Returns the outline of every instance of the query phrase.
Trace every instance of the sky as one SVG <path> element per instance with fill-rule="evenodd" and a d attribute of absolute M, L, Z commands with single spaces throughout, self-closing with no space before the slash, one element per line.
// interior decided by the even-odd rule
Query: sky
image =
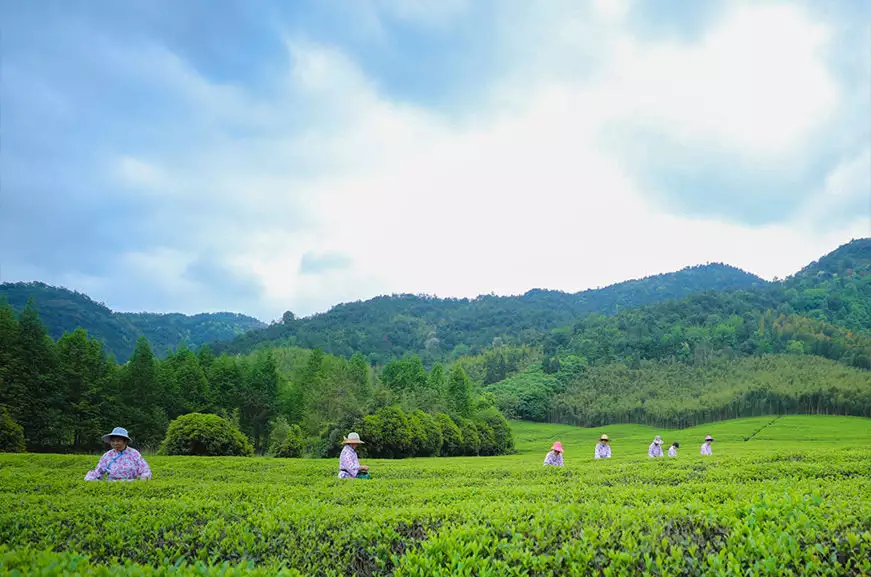
<path fill-rule="evenodd" d="M 871 3 L 848 0 L 821 2 L 638 0 L 167 0 L 0 0 L 3 48 L 0 64 L 0 281 L 36 280 L 84 292 L 117 311 L 242 312 L 270 321 L 289 309 L 299 316 L 328 310 L 334 304 L 394 293 L 423 293 L 446 297 L 523 293 L 533 287 L 577 291 L 708 262 L 725 262 L 769 279 L 785 277 L 852 238 L 871 237 Z"/>

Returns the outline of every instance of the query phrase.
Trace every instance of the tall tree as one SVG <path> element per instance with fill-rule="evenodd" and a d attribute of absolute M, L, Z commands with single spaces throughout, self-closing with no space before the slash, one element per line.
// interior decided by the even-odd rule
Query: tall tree
<path fill-rule="evenodd" d="M 28 402 L 26 389 L 21 376 L 22 367 L 20 365 L 21 355 L 19 343 L 19 327 L 12 308 L 4 301 L 0 306 L 0 405 L 8 408 L 11 417 L 20 423 L 26 406 Z"/>
<path fill-rule="evenodd" d="M 163 407 L 164 395 L 161 387 L 162 383 L 158 376 L 158 366 L 148 340 L 144 337 L 140 337 L 130 361 L 122 368 L 118 377 L 115 420 L 124 423 L 138 445 L 155 446 L 162 438 L 168 424 L 166 412 Z"/>
<path fill-rule="evenodd" d="M 20 423 L 24 428 L 27 445 L 49 447 L 61 444 L 63 437 L 63 428 L 60 421 L 64 393 L 58 386 L 56 379 L 57 364 L 54 344 L 40 321 L 38 314 L 31 301 L 25 307 L 18 319 L 19 331 L 18 335 L 20 359 L 19 383 L 26 391 L 28 402 L 20 413 Z"/>
<path fill-rule="evenodd" d="M 471 381 L 461 366 L 455 365 L 451 370 L 448 382 L 447 395 L 447 399 L 451 411 L 456 414 L 465 417 L 471 416 L 472 402 Z"/>
<path fill-rule="evenodd" d="M 90 339 L 84 329 L 80 328 L 71 333 L 65 333 L 56 344 L 58 359 L 58 380 L 66 396 L 63 402 L 64 409 L 62 420 L 69 443 L 77 449 L 95 445 L 100 437 L 100 431 L 111 425 L 105 417 L 108 403 L 107 396 L 113 374 L 111 363 L 107 359 L 101 342 L 94 339 Z"/>
<path fill-rule="evenodd" d="M 274 357 L 270 350 L 258 354 L 250 365 L 245 381 L 245 386 L 240 392 L 240 422 L 242 429 L 252 440 L 257 451 L 264 451 L 268 440 L 270 420 L 276 413 L 280 379 Z"/>

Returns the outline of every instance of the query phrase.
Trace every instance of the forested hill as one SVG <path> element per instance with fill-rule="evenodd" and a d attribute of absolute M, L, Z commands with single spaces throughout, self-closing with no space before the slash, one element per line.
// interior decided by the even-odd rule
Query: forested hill
<path fill-rule="evenodd" d="M 753 290 L 709 292 L 621 311 L 609 316 L 592 314 L 578 320 L 570 330 L 555 331 L 544 340 L 542 361 L 530 364 L 525 370 L 499 382 L 484 380 L 503 412 L 512 417 L 589 425 L 620 421 L 683 425 L 689 423 L 769 412 L 827 412 L 871 416 L 871 239 L 860 239 L 843 246 L 784 281 Z M 490 351 L 488 356 L 505 356 L 500 351 Z M 503 365 L 499 358 L 489 362 L 496 367 Z"/>
<path fill-rule="evenodd" d="M 572 324 L 579 317 L 588 313 L 612 314 L 622 309 L 673 299 L 704 291 L 761 287 L 768 283 L 754 275 L 724 264 L 709 264 L 572 294 L 559 291 L 535 289 L 520 296 L 480 296 L 474 299 L 446 299 L 408 294 L 377 297 L 366 301 L 341 304 L 322 314 L 300 319 L 286 312 L 283 322 L 238 336 L 231 341 L 211 345 L 217 352 L 246 353 L 258 348 L 292 345 L 307 348 L 319 347 L 326 352 L 346 356 L 361 351 L 371 362 L 380 363 L 407 353 L 416 353 L 428 360 L 453 358 L 482 350 L 497 340 L 507 344 L 532 343 L 555 328 Z"/>
<path fill-rule="evenodd" d="M 83 327 L 90 336 L 103 341 L 107 352 L 113 354 L 119 362 L 124 362 L 131 356 L 139 336 L 147 337 L 155 352 L 162 357 L 183 342 L 192 347 L 197 347 L 207 342 L 231 338 L 246 331 L 267 326 L 257 319 L 236 313 L 207 313 L 190 316 L 179 314 L 125 313 L 114 312 L 101 303 L 96 302 L 84 294 L 38 282 L 0 284 L 0 301 L 5 297 L 14 310 L 20 313 L 29 299 L 33 299 L 34 306 L 38 311 L 42 322 L 53 339 L 58 339 L 65 333 Z"/>

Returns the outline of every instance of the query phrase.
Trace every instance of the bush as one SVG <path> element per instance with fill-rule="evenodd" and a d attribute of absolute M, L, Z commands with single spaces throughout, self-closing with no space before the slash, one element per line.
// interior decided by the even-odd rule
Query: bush
<path fill-rule="evenodd" d="M 216 415 L 210 414 L 191 413 L 179 417 L 170 423 L 168 431 L 159 451 L 162 455 L 226 456 L 252 456 L 254 452 L 252 445 L 244 435 L 228 421 Z"/>
<path fill-rule="evenodd" d="M 496 446 L 497 454 L 502 454 L 512 452 L 514 448 L 514 444 L 513 437 L 508 422 L 502 414 L 496 408 L 491 408 L 478 413 L 478 420 L 483 422 L 492 428 Z"/>
<path fill-rule="evenodd" d="M 302 456 L 304 451 L 305 442 L 301 428 L 297 425 L 293 425 L 288 428 L 284 439 L 269 452 L 275 457 L 282 458 L 297 458 Z"/>
<path fill-rule="evenodd" d="M 499 454 L 499 449 L 496 442 L 493 430 L 486 422 L 480 421 L 476 421 L 475 425 L 478 432 L 480 443 L 480 447 L 479 454 L 483 456 L 490 456 Z"/>
<path fill-rule="evenodd" d="M 0 408 L 0 452 L 24 452 L 26 449 L 23 427 L 14 421 L 5 407 Z"/>
<path fill-rule="evenodd" d="M 454 421 L 447 414 L 439 413 L 435 417 L 441 431 L 443 441 L 440 453 L 441 456 L 457 456 L 462 455 L 463 449 L 463 439 L 461 431 Z"/>
<path fill-rule="evenodd" d="M 433 416 L 418 409 L 411 414 L 418 419 L 425 432 L 426 439 L 424 444 L 416 449 L 416 456 L 428 457 L 438 456 L 442 445 L 442 435 L 440 427 Z"/>
<path fill-rule="evenodd" d="M 384 458 L 402 458 L 412 455 L 412 437 L 405 414 L 397 407 L 385 407 L 376 412 L 381 426 L 380 436 L 378 440 L 379 454 L 372 456 Z"/>
<path fill-rule="evenodd" d="M 461 432 L 463 440 L 462 449 L 462 454 L 469 456 L 476 456 L 479 454 L 481 447 L 480 437 L 478 431 L 474 422 L 468 419 L 457 419 L 457 424 Z"/>

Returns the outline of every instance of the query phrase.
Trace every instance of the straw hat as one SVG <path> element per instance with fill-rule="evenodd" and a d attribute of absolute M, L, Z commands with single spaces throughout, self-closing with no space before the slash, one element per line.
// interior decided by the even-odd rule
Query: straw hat
<path fill-rule="evenodd" d="M 600 438 L 600 441 L 604 441 L 609 442 L 610 440 L 607 434 L 602 434 Z"/>
<path fill-rule="evenodd" d="M 705 437 L 705 441 L 712 441 L 714 440 L 712 436 L 708 435 Z"/>
<path fill-rule="evenodd" d="M 558 441 L 553 444 L 551 450 L 556 451 L 563 453 L 563 448 L 560 442 Z"/>
<path fill-rule="evenodd" d="M 102 436 L 102 440 L 107 443 L 111 442 L 110 441 L 111 437 L 120 437 L 125 439 L 129 442 L 131 440 L 126 429 L 121 427 L 115 427 L 111 433 Z"/>
<path fill-rule="evenodd" d="M 343 444 L 365 444 L 360 438 L 359 434 L 355 432 L 352 432 L 347 435 L 347 437 L 343 439 Z"/>
<path fill-rule="evenodd" d="M 653 443 L 657 445 L 659 445 L 663 444 L 663 442 L 661 438 L 661 436 L 657 435 L 654 440 Z"/>

